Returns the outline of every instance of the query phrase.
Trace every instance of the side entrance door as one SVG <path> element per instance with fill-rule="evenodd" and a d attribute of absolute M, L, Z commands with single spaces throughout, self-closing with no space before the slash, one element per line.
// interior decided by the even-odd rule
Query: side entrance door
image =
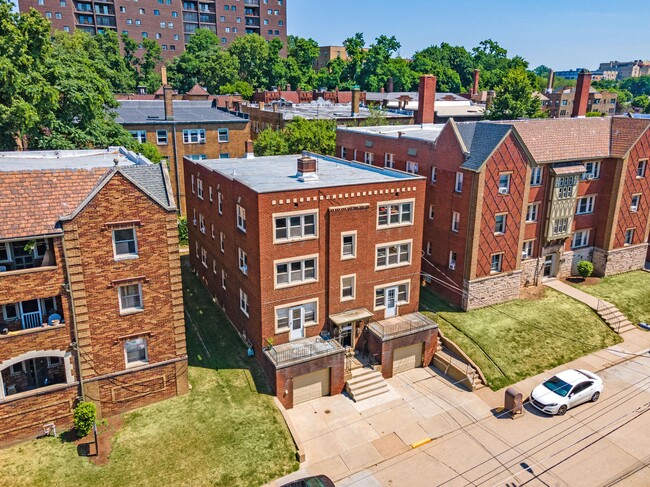
<path fill-rule="evenodd" d="M 556 257 L 552 254 L 550 255 L 546 255 L 545 257 L 543 271 L 543 277 L 546 278 L 553 277 L 554 275 L 554 257 Z"/>
<path fill-rule="evenodd" d="M 397 315 L 397 303 L 398 287 L 390 287 L 386 289 L 385 302 L 385 318 L 393 317 Z"/>
<path fill-rule="evenodd" d="M 300 307 L 290 308 L 290 340 L 300 339 L 304 337 L 304 308 Z"/>

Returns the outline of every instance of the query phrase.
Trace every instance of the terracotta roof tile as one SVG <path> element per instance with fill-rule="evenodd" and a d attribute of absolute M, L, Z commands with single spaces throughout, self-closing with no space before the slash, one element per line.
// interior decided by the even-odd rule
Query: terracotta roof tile
<path fill-rule="evenodd" d="M 56 225 L 60 217 L 72 213 L 111 169 L 104 167 L 89 169 L 65 169 L 22 171 L 0 171 L 0 213 L 3 217 L 0 221 L 0 239 L 57 233 Z"/>
<path fill-rule="evenodd" d="M 624 157 L 641 135 L 650 125 L 650 120 L 646 119 L 635 119 L 624 117 L 616 117 L 612 119 L 611 142 L 611 155 L 614 157 Z"/>
<path fill-rule="evenodd" d="M 209 95 L 208 91 L 197 83 L 187 92 L 187 94 L 192 95 Z"/>

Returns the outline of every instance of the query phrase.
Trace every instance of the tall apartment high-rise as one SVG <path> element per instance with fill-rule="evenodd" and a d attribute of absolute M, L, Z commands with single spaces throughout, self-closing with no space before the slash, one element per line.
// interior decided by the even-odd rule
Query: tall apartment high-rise
<path fill-rule="evenodd" d="M 251 33 L 258 34 L 269 40 L 277 37 L 286 43 L 287 0 L 141 0 L 137 2 L 126 0 L 19 0 L 20 12 L 27 12 L 33 7 L 51 21 L 53 30 L 71 31 L 78 29 L 94 34 L 114 29 L 118 34 L 125 33 L 138 42 L 145 38 L 154 39 L 161 45 L 164 59 L 168 59 L 180 54 L 195 31 L 200 28 L 208 29 L 216 33 L 225 48 L 238 36 Z"/>

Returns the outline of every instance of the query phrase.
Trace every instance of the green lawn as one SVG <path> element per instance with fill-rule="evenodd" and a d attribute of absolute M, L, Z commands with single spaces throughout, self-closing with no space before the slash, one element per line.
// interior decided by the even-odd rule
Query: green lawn
<path fill-rule="evenodd" d="M 0 450 L 0 485 L 25 486 L 201 486 L 205 485 L 236 486 L 260 485 L 296 470 L 295 449 L 289 433 L 275 405 L 263 373 L 253 360 L 247 358 L 240 340 L 195 276 L 185 269 L 183 277 L 185 303 L 206 346 L 202 345 L 191 322 L 187 320 L 188 351 L 190 358 L 190 381 L 193 387 L 189 394 L 140 409 L 125 415 L 124 425 L 114 438 L 110 461 L 105 466 L 97 466 L 78 456 L 74 445 L 50 438 L 27 442 L 8 449 Z"/>
<path fill-rule="evenodd" d="M 646 322 L 650 322 L 650 273 L 643 271 L 635 271 L 604 278 L 596 284 L 591 285 L 581 284 L 575 286 L 583 291 L 605 300 L 615 305 L 633 323 Z"/>
<path fill-rule="evenodd" d="M 467 312 L 456 310 L 424 288 L 421 294 L 421 308 L 424 312 L 433 315 L 444 335 L 461 347 L 481 369 L 492 389 L 496 390 L 621 341 L 620 337 L 608 328 L 591 309 L 551 289 L 546 289 L 543 298 L 536 300 L 518 300 Z"/>

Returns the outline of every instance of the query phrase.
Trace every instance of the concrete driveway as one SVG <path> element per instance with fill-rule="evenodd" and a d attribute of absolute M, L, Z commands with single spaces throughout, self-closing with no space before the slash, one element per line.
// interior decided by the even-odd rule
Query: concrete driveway
<path fill-rule="evenodd" d="M 324 474 L 335 480 L 339 480 L 382 463 L 412 450 L 411 445 L 426 438 L 439 438 L 459 430 L 479 420 L 484 420 L 492 416 L 489 406 L 477 396 L 452 384 L 430 368 L 419 368 L 401 374 L 388 380 L 390 392 L 356 404 L 345 395 L 325 397 L 299 405 L 285 412 L 296 438 L 305 454 L 305 461 L 298 472 L 277 481 L 278 485 L 293 479 L 308 475 Z"/>

